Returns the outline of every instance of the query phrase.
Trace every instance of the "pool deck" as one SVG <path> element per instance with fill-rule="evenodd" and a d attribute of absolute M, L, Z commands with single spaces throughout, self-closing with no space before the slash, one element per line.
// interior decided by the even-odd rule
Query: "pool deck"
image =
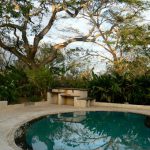
<path fill-rule="evenodd" d="M 0 150 L 19 150 L 21 149 L 17 147 L 14 142 L 14 133 L 17 128 L 24 123 L 35 118 L 48 114 L 59 113 L 64 112 L 83 111 L 113 111 L 130 112 L 142 114 L 150 115 L 150 109 L 144 109 L 144 105 L 143 108 L 143 109 L 136 108 L 130 109 L 132 108 L 127 108 L 119 107 L 121 108 L 116 107 L 112 107 L 108 105 L 107 107 L 105 106 L 94 107 L 82 108 L 76 108 L 72 106 L 46 104 L 42 106 L 34 106 L 34 105 L 17 108 L 13 107 L 9 107 L 0 111 Z"/>

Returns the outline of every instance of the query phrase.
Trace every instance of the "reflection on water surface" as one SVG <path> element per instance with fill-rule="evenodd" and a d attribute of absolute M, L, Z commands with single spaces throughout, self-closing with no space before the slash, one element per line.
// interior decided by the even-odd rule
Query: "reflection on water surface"
<path fill-rule="evenodd" d="M 144 124 L 145 116 L 141 115 L 128 113 L 110 112 L 77 112 L 73 113 L 67 113 L 63 114 L 51 115 L 42 118 L 34 122 L 26 127 L 24 132 L 24 142 L 26 146 L 22 146 L 26 150 L 30 149 L 35 150 L 150 150 L 150 128 L 147 128 Z"/>

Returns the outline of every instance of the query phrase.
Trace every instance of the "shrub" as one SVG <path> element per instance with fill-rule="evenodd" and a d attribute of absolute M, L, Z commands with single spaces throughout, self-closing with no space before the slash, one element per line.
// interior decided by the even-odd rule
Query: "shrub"
<path fill-rule="evenodd" d="M 149 96 L 150 90 L 150 76 L 148 75 L 141 76 L 134 79 L 130 79 L 126 76 L 122 76 L 118 74 L 114 73 L 110 74 L 106 74 L 102 75 L 99 76 L 93 73 L 92 76 L 92 80 L 89 81 L 89 95 L 95 98 L 96 98 L 97 101 L 109 102 L 122 103 L 129 102 L 127 103 L 138 104 L 150 104 L 150 94 Z"/>
<path fill-rule="evenodd" d="M 16 69 L 15 67 L 11 66 L 7 67 L 7 71 L 6 69 L 5 71 L 0 73 L 0 79 L 1 83 L 0 88 L 0 100 L 7 100 L 9 104 L 10 103 L 16 103 L 18 98 L 22 95 L 22 86 L 26 81 L 27 78 L 26 77 L 25 73 L 20 69 Z"/>
<path fill-rule="evenodd" d="M 67 76 L 63 77 L 61 77 L 56 81 L 57 83 L 55 85 L 55 87 L 70 88 L 87 88 L 87 80 L 83 78 L 79 77 Z"/>
<path fill-rule="evenodd" d="M 29 82 L 41 92 L 41 96 L 44 98 L 46 98 L 46 93 L 48 89 L 54 87 L 55 84 L 54 79 L 55 81 L 54 77 L 55 78 L 51 70 L 47 68 L 43 67 L 40 68 L 32 70 L 28 70 L 26 71 L 28 79 L 29 79 Z"/>

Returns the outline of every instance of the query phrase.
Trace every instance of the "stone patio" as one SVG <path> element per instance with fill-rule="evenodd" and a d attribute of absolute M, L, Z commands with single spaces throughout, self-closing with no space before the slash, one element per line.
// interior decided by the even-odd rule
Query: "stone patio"
<path fill-rule="evenodd" d="M 76 108 L 72 106 L 63 105 L 59 105 L 49 104 L 45 102 L 45 104 L 43 104 L 40 106 L 30 105 L 18 107 L 12 106 L 10 106 L 2 110 L 1 108 L 0 113 L 0 150 L 19 150 L 21 149 L 17 147 L 14 142 L 14 133 L 17 128 L 24 123 L 28 121 L 43 115 L 57 113 L 65 112 L 82 111 L 117 111 L 130 112 L 143 114 L 150 115 L 150 109 L 148 109 L 143 106 L 142 110 L 141 108 L 135 107 L 132 108 L 132 107 L 130 104 L 128 109 L 126 106 L 124 109 L 123 105 L 119 107 L 115 107 L 115 103 L 113 106 L 108 104 L 106 105 L 108 106 L 100 106 L 96 107 L 96 106 L 84 108 Z"/>

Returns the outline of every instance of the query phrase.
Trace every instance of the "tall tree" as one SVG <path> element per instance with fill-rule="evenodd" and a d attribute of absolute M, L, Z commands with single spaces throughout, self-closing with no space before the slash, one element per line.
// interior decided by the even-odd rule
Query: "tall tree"
<path fill-rule="evenodd" d="M 32 0 L 31 1 L 27 0 L 8 0 L 4 1 L 0 1 L 0 47 L 7 51 L 11 52 L 12 53 L 25 63 L 28 67 L 33 68 L 37 67 L 38 66 L 42 66 L 48 63 L 53 61 L 57 56 L 57 52 L 62 48 L 62 44 L 58 44 L 54 45 L 51 46 L 52 51 L 51 52 L 43 61 L 39 62 L 35 60 L 35 58 L 39 48 L 39 45 L 41 41 L 51 29 L 54 25 L 54 23 L 57 19 L 57 14 L 64 11 L 65 12 L 71 17 L 76 17 L 81 9 L 83 8 L 83 6 L 86 2 L 83 0 L 76 2 L 73 0 L 68 1 L 50 0 L 40 0 L 36 1 Z M 48 19 L 48 23 L 47 24 L 43 26 L 42 22 L 44 18 Z M 33 37 L 33 42 L 30 42 L 30 33 Z"/>
<path fill-rule="evenodd" d="M 144 11 L 148 10 L 150 8 L 150 4 L 148 1 L 136 0 L 104 0 L 98 1 L 99 0 L 95 1 L 91 4 L 87 5 L 86 10 L 83 14 L 83 18 L 84 17 L 90 21 L 92 26 L 94 27 L 94 29 L 89 38 L 84 41 L 88 42 L 92 42 L 95 45 L 96 49 L 100 49 L 100 52 L 96 51 L 95 50 L 95 54 L 92 56 L 98 56 L 104 59 L 110 61 L 116 71 L 120 71 L 122 66 L 122 62 L 124 62 L 124 59 L 130 59 L 126 56 L 130 55 L 134 55 L 134 54 L 130 52 L 146 52 L 148 55 L 149 35 L 149 31 L 146 31 L 145 25 L 141 23 L 144 22 L 144 18 L 142 16 Z M 88 51 L 89 54 L 93 54 L 93 50 L 92 53 L 90 48 Z"/>
<path fill-rule="evenodd" d="M 120 28 L 123 28 L 125 24 L 129 24 L 145 9 L 146 3 L 139 0 L 88 0 L 90 1 L 82 0 L 77 1 L 73 0 L 37 0 L 39 1 L 31 0 L 6 0 L 0 2 L 0 47 L 7 51 L 11 52 L 27 65 L 30 68 L 36 68 L 44 65 L 51 62 L 56 59 L 58 51 L 65 47 L 69 44 L 76 41 L 92 42 L 104 49 L 108 52 L 113 56 L 113 62 L 117 62 L 119 57 L 118 56 L 118 51 L 121 57 L 123 51 L 120 47 Z M 51 52 L 42 60 L 38 60 L 36 56 L 38 54 L 40 43 L 50 30 L 55 26 L 55 22 L 59 19 L 59 13 L 61 13 L 64 12 L 70 17 L 76 17 L 79 15 L 81 15 L 90 21 L 92 26 L 87 35 L 80 35 L 80 37 L 71 38 L 62 43 L 51 45 Z M 46 18 L 47 23 L 43 25 L 43 21 Z M 32 43 L 31 36 L 34 39 Z"/>

